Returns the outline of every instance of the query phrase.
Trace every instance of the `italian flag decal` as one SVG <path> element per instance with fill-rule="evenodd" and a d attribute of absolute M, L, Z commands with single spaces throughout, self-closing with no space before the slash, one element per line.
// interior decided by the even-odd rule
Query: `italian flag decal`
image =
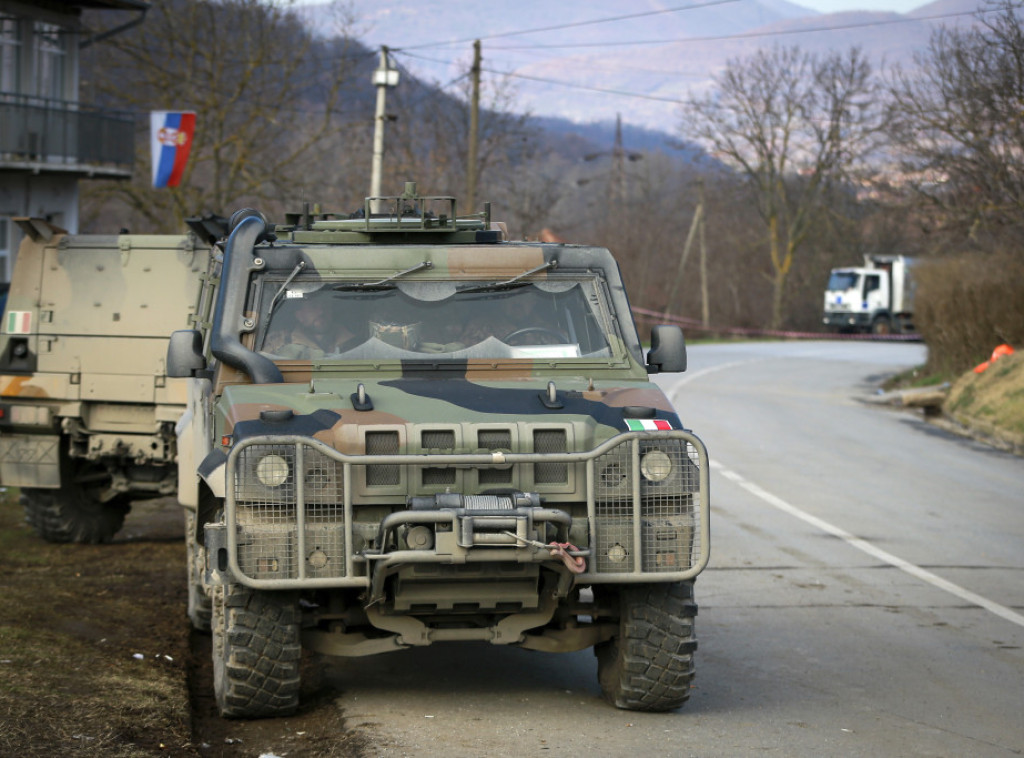
<path fill-rule="evenodd" d="M 669 421 L 662 419 L 625 419 L 627 428 L 632 431 L 655 430 L 671 430 L 673 427 Z"/>
<path fill-rule="evenodd" d="M 28 311 L 10 311 L 7 315 L 5 326 L 5 330 L 7 334 L 28 334 L 31 332 L 32 312 Z"/>

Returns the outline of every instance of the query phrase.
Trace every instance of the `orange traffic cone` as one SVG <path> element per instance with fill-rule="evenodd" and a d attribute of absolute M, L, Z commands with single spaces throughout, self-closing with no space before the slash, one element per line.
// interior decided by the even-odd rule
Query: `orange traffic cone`
<path fill-rule="evenodd" d="M 993 351 L 989 360 L 982 363 L 974 368 L 974 372 L 979 374 L 984 372 L 996 360 L 1001 357 L 1013 354 L 1014 350 L 1010 345 L 1004 343 L 996 347 Z"/>

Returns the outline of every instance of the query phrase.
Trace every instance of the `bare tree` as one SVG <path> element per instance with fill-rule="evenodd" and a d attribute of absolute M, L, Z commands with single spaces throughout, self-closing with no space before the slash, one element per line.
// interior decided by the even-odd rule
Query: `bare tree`
<path fill-rule="evenodd" d="M 389 111 L 400 115 L 388 128 L 385 186 L 413 178 L 419 180 L 422 190 L 464 197 L 466 189 L 470 88 L 469 78 L 462 77 L 448 85 L 435 82 L 429 87 L 420 83 L 395 89 L 393 107 L 389 102 Z M 536 129 L 530 126 L 530 114 L 517 112 L 516 101 L 517 92 L 509 76 L 488 76 L 482 80 L 477 174 L 477 198 L 488 199 L 505 194 L 512 168 L 532 159 L 536 149 Z M 450 85 L 456 87 L 456 95 L 445 94 Z M 475 212 L 480 208 L 460 208 L 460 211 Z"/>
<path fill-rule="evenodd" d="M 1000 0 L 979 13 L 977 26 L 969 28 L 941 28 L 933 34 L 928 49 L 916 57 L 913 71 L 895 70 L 890 79 L 889 134 L 902 160 L 902 177 L 931 206 L 933 223 L 974 239 L 1008 230 L 1019 237 L 1024 203 L 1024 27 L 1019 0 Z"/>
<path fill-rule="evenodd" d="M 124 218 L 151 231 L 180 230 L 183 217 L 206 210 L 226 214 L 239 205 L 255 203 L 275 208 L 282 202 L 304 196 L 318 152 L 335 133 L 339 100 L 354 62 L 351 53 L 362 54 L 345 37 L 324 41 L 315 41 L 288 9 L 258 0 L 170 0 L 155 4 L 140 27 L 96 47 L 85 62 L 92 90 L 106 103 L 136 112 L 139 123 L 136 176 L 131 182 L 100 182 L 84 197 L 90 206 L 121 207 Z M 151 187 L 147 115 L 150 110 L 196 110 L 197 126 L 190 158 L 180 186 L 156 190 Z M 324 180 L 337 180 L 321 170 L 316 176 Z"/>
<path fill-rule="evenodd" d="M 496 204 L 495 211 L 500 213 L 509 226 L 508 231 L 513 238 L 536 239 L 545 227 L 551 228 L 557 225 L 559 219 L 555 214 L 566 190 L 568 165 L 560 156 L 547 154 L 532 154 L 502 173 L 499 181 L 490 181 L 487 186 L 491 194 L 483 197 L 492 197 Z"/>
<path fill-rule="evenodd" d="M 706 97 L 692 99 L 684 109 L 683 136 L 702 141 L 714 156 L 737 169 L 754 191 L 771 263 L 773 295 L 771 325 L 779 329 L 783 320 L 787 279 L 801 247 L 827 207 L 827 198 L 835 183 L 849 174 L 871 147 L 877 128 L 877 98 L 871 66 L 858 48 L 820 58 L 794 47 L 760 51 L 749 58 L 731 60 Z"/>

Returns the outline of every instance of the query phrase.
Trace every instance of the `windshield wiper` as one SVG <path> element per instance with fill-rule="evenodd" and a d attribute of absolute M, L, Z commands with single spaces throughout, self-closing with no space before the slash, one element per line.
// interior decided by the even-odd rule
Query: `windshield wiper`
<path fill-rule="evenodd" d="M 271 316 L 276 305 L 287 287 L 302 270 L 305 266 L 305 261 L 300 261 L 275 294 L 268 307 L 267 314 L 267 319 Z"/>
<path fill-rule="evenodd" d="M 430 269 L 433 265 L 431 261 L 424 261 L 416 265 L 375 282 L 356 282 L 339 284 L 333 287 L 334 290 L 354 290 L 378 288 L 390 288 L 386 285 L 401 277 L 414 272 L 426 269 Z"/>
<path fill-rule="evenodd" d="M 504 281 L 472 286 L 459 290 L 460 294 L 465 293 L 492 291 L 511 288 L 525 284 L 522 280 L 540 271 L 557 268 L 557 260 L 552 260 Z"/>

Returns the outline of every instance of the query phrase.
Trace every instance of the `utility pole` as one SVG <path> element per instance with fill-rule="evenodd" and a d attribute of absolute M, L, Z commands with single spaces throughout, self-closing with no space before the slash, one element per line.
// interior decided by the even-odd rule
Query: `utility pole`
<path fill-rule="evenodd" d="M 387 88 L 396 86 L 399 79 L 399 73 L 397 69 L 391 68 L 387 46 L 381 46 L 379 67 L 373 73 L 372 82 L 377 88 L 371 181 L 370 192 L 370 197 L 379 197 L 381 193 L 381 184 L 384 147 L 384 126 L 387 119 L 386 108 L 386 92 Z M 370 212 L 380 212 L 378 201 L 374 201 Z"/>
<path fill-rule="evenodd" d="M 625 201 L 625 152 L 623 144 L 622 131 L 621 113 L 617 113 L 614 146 L 612 152 L 612 172 L 609 184 L 609 203 L 610 207 L 616 206 L 621 208 Z"/>
<path fill-rule="evenodd" d="M 604 156 L 611 156 L 611 166 L 606 187 L 608 206 L 623 205 L 626 199 L 626 185 L 629 174 L 626 169 L 626 163 L 643 160 L 644 154 L 636 152 L 628 152 L 624 146 L 621 113 L 617 113 L 614 142 L 612 150 L 586 154 L 583 159 L 588 162 Z M 587 183 L 591 180 L 583 180 L 580 184 Z"/>
<path fill-rule="evenodd" d="M 698 185 L 699 195 L 699 207 L 702 211 L 701 216 L 699 235 L 701 284 L 702 300 L 702 323 L 705 328 L 710 326 L 707 269 L 707 254 L 705 238 L 705 216 L 704 209 L 705 205 L 704 178 L 700 176 Z"/>
<path fill-rule="evenodd" d="M 475 212 L 476 204 L 476 190 L 478 170 L 479 113 L 480 95 L 481 59 L 481 40 L 476 40 L 473 45 L 474 51 L 473 63 L 471 69 L 472 89 L 470 111 L 469 140 L 467 166 L 467 193 L 468 211 L 471 213 Z"/>
<path fill-rule="evenodd" d="M 676 274 L 667 298 L 664 312 L 666 316 L 671 315 L 670 310 L 672 306 L 677 292 L 682 282 L 684 269 L 695 238 L 701 232 L 700 236 L 703 240 L 703 216 L 704 212 L 703 199 L 703 192 L 701 188 L 700 201 L 695 210 L 691 224 L 677 268 Z"/>

